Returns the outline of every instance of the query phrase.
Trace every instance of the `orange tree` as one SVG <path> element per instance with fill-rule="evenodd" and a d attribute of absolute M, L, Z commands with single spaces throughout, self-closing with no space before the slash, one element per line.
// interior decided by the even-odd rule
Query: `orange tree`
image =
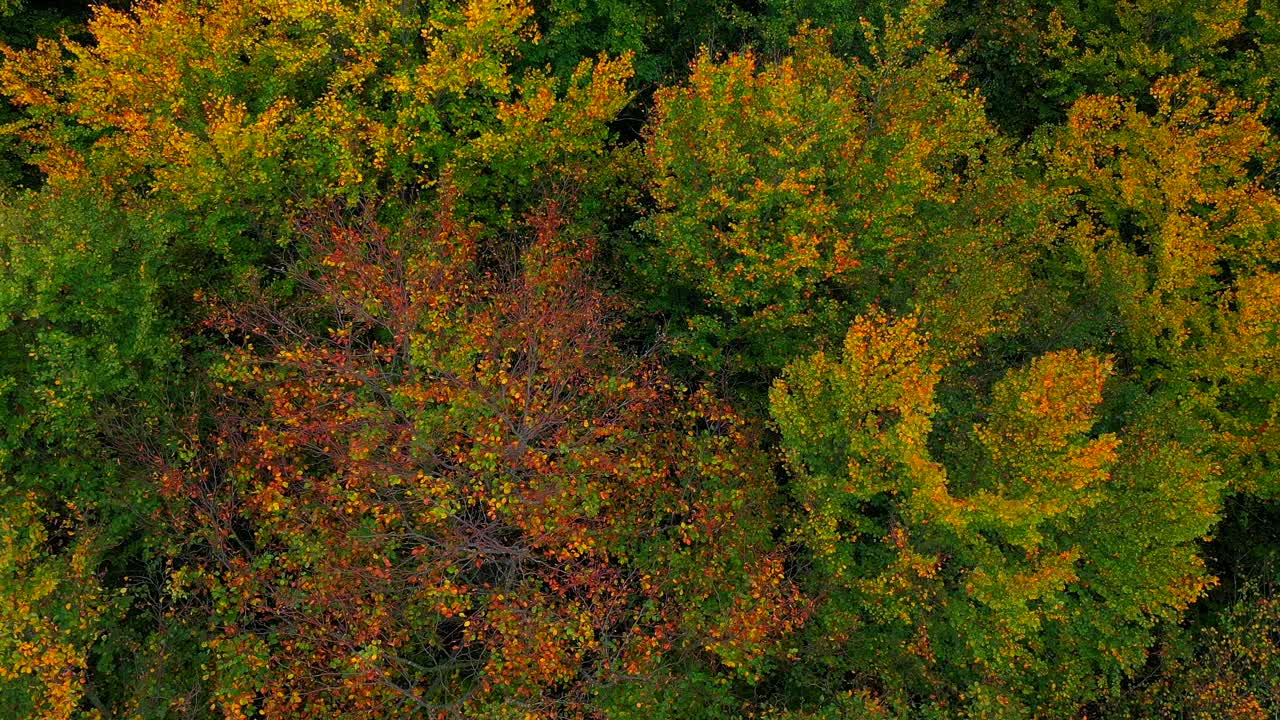
<path fill-rule="evenodd" d="M 1156 81 L 1147 100 L 1089 96 L 1074 104 L 1065 127 L 1044 134 L 1033 147 L 1047 179 L 1043 195 L 1055 212 L 1054 230 L 1045 233 L 1039 287 L 1027 316 L 1039 318 L 1025 329 L 1032 343 L 1065 342 L 1114 354 L 1121 368 L 1112 414 L 1127 421 L 1181 427 L 1182 438 L 1218 468 L 1229 492 L 1216 540 L 1205 550 L 1228 587 L 1248 577 L 1266 577 L 1265 566 L 1278 529 L 1275 512 L 1280 444 L 1276 421 L 1280 410 L 1280 328 L 1276 322 L 1280 285 L 1276 238 L 1280 227 L 1280 202 L 1273 185 L 1277 154 L 1261 108 L 1193 73 Z"/>
<path fill-rule="evenodd" d="M 1025 223 L 1011 213 L 1011 199 L 1020 195 L 1022 182 L 1010 172 L 1001 143 L 983 115 L 982 104 L 946 53 L 923 45 L 924 24 L 937 3 L 914 2 L 881 33 L 867 35 L 874 61 L 866 64 L 833 55 L 825 33 L 809 30 L 795 38 L 793 55 L 766 67 L 748 50 L 718 62 L 706 53 L 697 60 L 688 83 L 659 92 L 647 151 L 657 174 L 653 191 L 655 209 L 644 225 L 654 245 L 653 262 L 672 291 L 664 308 L 682 321 L 682 349 L 712 366 L 772 373 L 798 354 L 838 342 L 851 316 L 874 301 L 921 312 L 933 331 L 944 335 L 960 355 L 1011 320 L 1021 274 L 1015 242 Z"/>
<path fill-rule="evenodd" d="M 0 81 L 12 101 L 27 109 L 27 119 L 10 128 L 30 143 L 33 159 L 53 186 L 84 185 L 119 198 L 120 205 L 202 219 L 197 239 L 220 252 L 251 251 L 253 236 L 278 228 L 293 206 L 316 196 L 355 197 L 389 187 L 428 186 L 448 165 L 460 187 L 487 197 L 484 210 L 510 219 L 511 193 L 498 197 L 485 191 L 591 177 L 583 168 L 600 155 L 607 124 L 627 100 L 628 59 L 585 60 L 562 82 L 542 71 L 513 68 L 538 34 L 528 2 L 502 0 L 423 4 L 373 0 L 337 4 L 300 0 L 228 0 L 211 4 L 169 0 L 143 3 L 128 11 L 99 8 L 89 26 L 93 45 L 43 39 L 33 50 L 7 50 Z"/>
<path fill-rule="evenodd" d="M 554 204 L 531 218 L 533 238 L 510 270 L 487 275 L 476 270 L 476 228 L 445 211 L 432 223 L 385 228 L 369 218 L 319 218 L 308 223 L 313 258 L 293 270 L 308 302 L 293 309 L 262 300 L 216 305 L 210 323 L 237 339 L 212 380 L 226 398 L 208 431 L 188 438 L 160 467 L 166 525 L 174 527 L 172 591 L 208 616 L 208 678 L 211 701 L 225 717 L 445 717 L 682 716 L 732 707 L 726 683 L 752 680 L 786 654 L 788 633 L 802 620 L 805 606 L 770 545 L 774 502 L 771 475 L 749 427 L 711 394 L 676 387 L 651 357 L 629 357 L 611 346 L 611 305 L 583 272 L 594 244 L 565 229 Z"/>

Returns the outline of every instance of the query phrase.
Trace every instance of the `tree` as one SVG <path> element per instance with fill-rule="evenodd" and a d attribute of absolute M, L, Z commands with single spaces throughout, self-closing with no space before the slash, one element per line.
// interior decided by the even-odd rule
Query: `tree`
<path fill-rule="evenodd" d="M 1041 124 L 1060 122 L 1075 101 L 1089 95 L 1115 95 L 1141 99 L 1160 78 L 1194 71 L 1234 89 L 1240 96 L 1274 106 L 1277 51 L 1276 8 L 1275 2 L 1138 0 L 1121 3 L 1098 3 L 1073 0 L 998 2 L 967 0 L 948 4 L 941 22 L 956 47 L 961 63 L 971 72 L 989 100 L 988 110 L 1003 128 L 1020 135 L 1030 135 Z M 1267 112 L 1274 121 L 1274 107 Z"/>
<path fill-rule="evenodd" d="M 1200 720 L 1225 717 L 1256 720 L 1275 716 L 1280 700 L 1280 638 L 1276 635 L 1280 622 L 1280 608 L 1273 590 L 1258 584 L 1250 584 L 1210 627 L 1202 628 L 1198 633 L 1184 632 L 1167 643 L 1160 657 L 1159 673 L 1116 703 L 1115 718 L 1185 718 Z"/>
<path fill-rule="evenodd" d="M 879 689 L 898 708 L 922 707 L 972 717 L 1064 716 L 1105 694 L 1143 664 L 1155 622 L 1173 619 L 1211 583 L 1194 548 L 1215 519 L 1218 482 L 1211 465 L 1156 427 L 1129 427 L 1120 435 L 1093 432 L 1111 361 L 1073 349 L 1048 353 L 1010 372 L 991 389 L 970 453 L 945 466 L 935 459 L 930 436 L 940 364 L 917 320 L 874 315 L 854 321 L 840 359 L 821 353 L 794 362 L 772 388 L 771 409 L 793 479 L 787 486 L 800 511 L 794 534 L 812 562 L 809 592 L 821 599 L 807 635 L 809 672 L 818 677 L 852 678 L 852 688 L 837 681 L 827 691 Z"/>
<path fill-rule="evenodd" d="M 1074 106 L 1067 126 L 1042 145 L 1052 191 L 1061 196 L 1062 218 L 1049 246 L 1053 274 L 1047 278 L 1055 307 L 1038 314 L 1050 321 L 1037 332 L 1074 339 L 1121 355 L 1132 369 L 1132 381 L 1145 392 L 1199 411 L 1217 437 L 1204 442 L 1214 444 L 1234 488 L 1273 496 L 1277 376 L 1274 372 L 1277 335 L 1274 327 L 1276 234 L 1280 224 L 1280 203 L 1265 179 L 1276 159 L 1273 141 L 1257 108 L 1193 74 L 1159 81 L 1153 90 L 1154 112 L 1143 111 L 1138 102 L 1102 97 L 1084 98 Z M 1095 307 L 1087 317 L 1070 308 Z"/>
<path fill-rule="evenodd" d="M 535 236 L 510 274 L 487 275 L 476 268 L 476 228 L 445 211 L 432 223 L 385 229 L 372 216 L 315 218 L 306 226 L 314 260 L 298 265 L 294 277 L 307 291 L 308 305 L 293 310 L 264 301 L 219 305 L 210 322 L 239 341 L 214 376 L 216 390 L 228 396 L 208 432 L 192 436 L 162 467 L 167 520 L 176 530 L 172 587 L 208 617 L 212 700 L 228 718 L 255 711 L 270 717 L 462 716 L 580 716 L 609 707 L 614 716 L 652 716 L 664 707 L 688 710 L 724 676 L 751 678 L 785 653 L 783 639 L 802 620 L 805 603 L 782 572 L 782 557 L 771 547 L 772 481 L 749 426 L 706 392 L 677 388 L 651 358 L 629 358 L 611 346 L 610 300 L 593 288 L 584 270 L 593 244 L 568 230 L 555 204 L 530 219 Z M 688 687 L 698 672 L 709 673 L 707 688 Z"/>
<path fill-rule="evenodd" d="M 370 0 L 353 4 L 227 0 L 211 4 L 168 0 L 121 10 L 101 7 L 88 25 L 94 44 L 42 39 L 33 50 L 6 50 L 7 61 L 0 68 L 0 87 L 28 116 L 14 127 L 30 145 L 32 159 L 53 187 L 71 186 L 115 198 L 119 206 L 188 226 L 173 241 L 203 249 L 241 267 L 260 262 L 290 228 L 290 219 L 311 203 L 336 196 L 350 201 L 386 190 L 425 190 L 435 178 L 451 173 L 472 213 L 500 226 L 528 210 L 516 201 L 534 184 L 608 184 L 607 125 L 628 100 L 629 58 L 585 60 L 563 81 L 537 69 L 517 74 L 512 66 L 537 34 L 529 3 L 498 0 L 418 5 L 394 0 Z"/>
<path fill-rule="evenodd" d="M 957 353 L 963 355 L 1015 315 L 1012 301 L 1020 282 L 1016 254 L 1006 239 L 1024 229 L 1005 212 L 1021 184 L 1003 163 L 1001 145 L 983 116 L 981 99 L 965 87 L 957 69 L 945 53 L 922 47 L 923 23 L 934 3 L 914 3 L 878 37 L 869 37 L 875 61 L 870 65 L 840 59 L 830 52 L 826 33 L 810 30 L 796 37 L 793 56 L 764 69 L 749 50 L 718 62 L 705 54 L 696 62 L 689 83 L 659 92 L 647 152 L 658 173 L 653 193 L 657 209 L 647 221 L 654 266 L 677 289 L 664 308 L 688 325 L 682 340 L 684 350 L 712 367 L 772 373 L 798 355 L 838 340 L 851 315 L 875 302 L 924 313 L 932 329 L 954 341 Z"/>

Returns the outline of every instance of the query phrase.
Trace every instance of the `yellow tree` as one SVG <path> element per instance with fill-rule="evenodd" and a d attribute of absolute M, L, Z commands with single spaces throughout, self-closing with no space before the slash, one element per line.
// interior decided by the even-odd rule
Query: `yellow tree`
<path fill-rule="evenodd" d="M 945 337 L 957 355 L 965 354 L 1016 316 L 1014 298 L 1022 281 L 1016 246 L 1009 241 L 1027 229 L 1007 211 L 1023 184 L 1008 171 L 1001 143 L 984 117 L 981 101 L 946 53 L 924 45 L 924 25 L 937 2 L 913 2 L 879 34 L 866 30 L 873 60 L 866 64 L 834 55 L 827 33 L 808 29 L 794 39 L 792 56 L 768 65 L 748 50 L 719 61 L 705 53 L 695 63 L 688 83 L 659 91 L 647 151 L 657 173 L 653 193 L 657 209 L 646 222 L 655 264 L 674 291 L 667 309 L 688 324 L 681 342 L 692 355 L 735 368 L 775 371 L 799 353 L 839 341 L 850 316 L 874 302 L 921 313 L 932 330 Z"/>
<path fill-rule="evenodd" d="M 1280 200 L 1266 179 L 1276 166 L 1276 148 L 1257 108 L 1191 73 L 1158 81 L 1152 91 L 1153 112 L 1136 102 L 1110 97 L 1086 97 L 1074 105 L 1066 126 L 1041 143 L 1049 184 L 1062 210 L 1046 251 L 1053 268 L 1041 331 L 1063 335 L 1124 356 L 1133 385 L 1167 405 L 1195 407 L 1211 433 L 1234 488 L 1273 496 L 1277 489 L 1277 426 L 1280 398 L 1275 359 L 1280 339 L 1274 319 L 1278 300 L 1276 259 L 1280 254 Z M 1085 318 L 1071 307 L 1093 308 Z"/>

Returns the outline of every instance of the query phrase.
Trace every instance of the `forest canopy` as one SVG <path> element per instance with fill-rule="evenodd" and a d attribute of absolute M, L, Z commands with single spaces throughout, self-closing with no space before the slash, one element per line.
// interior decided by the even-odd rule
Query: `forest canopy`
<path fill-rule="evenodd" d="M 1275 0 L 759 0 L 60 0 L 0 0 L 0 717 L 26 720 L 407 719 L 1111 720 L 1280 718 L 1280 140 L 1280 3 Z"/>

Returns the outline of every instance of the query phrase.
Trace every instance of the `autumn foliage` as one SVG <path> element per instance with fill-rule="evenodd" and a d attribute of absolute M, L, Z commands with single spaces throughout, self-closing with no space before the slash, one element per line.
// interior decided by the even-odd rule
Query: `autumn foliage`
<path fill-rule="evenodd" d="M 1280 712 L 1280 198 L 1279 5 L 1261 2 L 876 0 L 665 3 L 646 0 L 120 0 L 42 4 L 0 0 L 0 718 L 47 720 L 537 719 L 987 720 L 1269 718 Z"/>
<path fill-rule="evenodd" d="M 801 621 L 805 607 L 771 547 L 772 485 L 754 431 L 711 393 L 680 388 L 650 357 L 628 359 L 612 344 L 613 311 L 586 273 L 594 242 L 566 237 L 558 209 L 552 204 L 530 219 L 532 237 L 512 267 L 484 274 L 476 268 L 474 230 L 444 210 L 427 224 L 411 219 L 392 232 L 366 212 L 353 222 L 321 216 L 306 226 L 311 259 L 293 270 L 313 301 L 287 311 L 261 300 L 216 307 L 209 322 L 236 341 L 213 375 L 222 398 L 210 432 L 185 441 L 189 462 L 166 463 L 158 479 L 166 500 L 165 521 L 191 538 L 174 581 L 226 627 L 207 642 L 214 660 L 213 699 L 228 717 L 253 704 L 270 716 L 315 717 L 516 712 L 536 716 L 573 715 L 651 682 L 638 706 L 667 701 L 657 694 L 688 653 L 752 674 L 774 655 L 781 636 Z M 753 599 L 748 609 L 731 599 L 747 592 Z"/>

